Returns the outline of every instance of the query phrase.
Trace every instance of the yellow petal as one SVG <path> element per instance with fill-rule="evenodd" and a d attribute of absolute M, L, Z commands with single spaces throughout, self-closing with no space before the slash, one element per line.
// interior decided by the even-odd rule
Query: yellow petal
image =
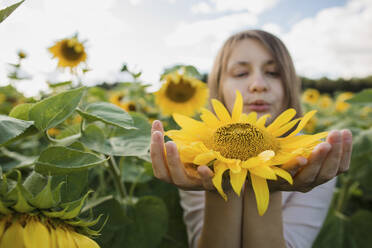
<path fill-rule="evenodd" d="M 17 221 L 15 221 L 7 229 L 4 233 L 0 241 L 0 248 L 24 248 L 24 230 L 20 223 Z"/>
<path fill-rule="evenodd" d="M 179 114 L 173 114 L 173 118 L 178 125 L 183 129 L 188 130 L 195 132 L 195 130 L 201 131 L 199 130 L 205 129 L 205 124 L 199 121 L 193 119 L 187 116 Z"/>
<path fill-rule="evenodd" d="M 241 113 L 242 113 L 243 104 L 242 97 L 241 93 L 238 91 L 236 91 L 236 97 L 232 114 L 232 121 L 235 122 L 239 122 Z"/>
<path fill-rule="evenodd" d="M 241 117 L 240 121 L 244 123 L 255 124 L 257 121 L 257 113 L 255 112 L 250 112 L 248 115 L 244 114 L 241 115 Z"/>
<path fill-rule="evenodd" d="M 56 231 L 54 228 L 50 228 L 50 248 L 60 248 L 58 247 L 57 238 L 58 240 L 57 236 Z"/>
<path fill-rule="evenodd" d="M 256 125 L 257 126 L 262 128 L 266 126 L 265 125 L 267 118 L 268 118 L 272 115 L 269 114 L 267 114 L 262 116 L 257 120 Z"/>
<path fill-rule="evenodd" d="M 268 166 L 257 166 L 253 168 L 251 168 L 249 169 L 250 173 L 255 175 L 266 179 L 276 180 L 277 178 L 277 177 L 274 171 Z"/>
<path fill-rule="evenodd" d="M 224 172 L 228 169 L 226 165 L 223 163 L 217 161 L 214 165 L 214 170 L 215 174 L 212 179 L 213 184 L 222 197 L 227 201 L 227 197 L 223 190 L 222 185 L 222 176 Z"/>
<path fill-rule="evenodd" d="M 241 161 L 239 160 L 234 160 L 231 162 L 227 163 L 227 167 L 232 171 L 235 173 L 239 173 L 241 170 L 241 165 L 240 167 Z"/>
<path fill-rule="evenodd" d="M 229 113 L 222 103 L 215 99 L 212 99 L 212 104 L 215 112 L 220 121 L 222 121 L 226 123 L 230 123 L 231 122 L 231 118 Z"/>
<path fill-rule="evenodd" d="M 234 173 L 231 169 L 230 172 L 230 182 L 233 189 L 236 193 L 239 197 L 240 196 L 241 190 L 245 181 L 247 174 L 247 169 L 240 169 L 242 170 L 238 173 Z"/>
<path fill-rule="evenodd" d="M 272 168 L 277 175 L 281 177 L 287 181 L 292 185 L 293 184 L 293 180 L 291 175 L 286 170 L 276 167 L 274 167 Z"/>
<path fill-rule="evenodd" d="M 47 227 L 40 222 L 35 220 L 31 220 L 29 221 L 28 221 L 24 229 L 25 248 L 36 248 L 34 247 L 43 248 L 49 248 L 50 246 L 50 236 Z"/>
<path fill-rule="evenodd" d="M 61 228 L 57 227 L 56 231 L 57 241 L 58 247 L 63 247 L 76 248 L 80 248 L 76 246 L 74 241 L 70 234 L 68 233 L 70 232 L 69 230 L 65 230 Z"/>
<path fill-rule="evenodd" d="M 301 118 L 298 118 L 293 120 L 276 130 L 274 130 L 273 129 L 272 134 L 274 137 L 278 137 L 286 133 L 287 132 L 297 124 L 300 119 Z"/>
<path fill-rule="evenodd" d="M 293 149 L 301 147 L 305 147 L 312 144 L 314 142 L 315 142 L 320 139 L 326 137 L 328 134 L 328 132 L 323 132 L 313 135 L 308 135 L 304 137 L 301 139 L 299 139 L 294 142 L 281 142 L 283 151 L 284 150 L 289 149 Z"/>
<path fill-rule="evenodd" d="M 71 232 L 71 235 L 75 242 L 77 246 L 77 247 L 82 248 L 100 248 L 98 244 L 93 240 L 86 236 L 78 233 L 76 232 Z"/>
<path fill-rule="evenodd" d="M 315 110 L 313 110 L 305 114 L 305 116 L 301 118 L 301 120 L 295 131 L 294 131 L 289 135 L 287 136 L 290 137 L 295 136 L 297 134 L 302 130 L 310 119 L 314 116 L 317 111 Z"/>
<path fill-rule="evenodd" d="M 214 152 L 212 151 L 209 152 L 200 154 L 196 156 L 193 162 L 194 164 L 201 165 L 205 165 L 209 163 L 211 161 L 216 157 Z"/>
<path fill-rule="evenodd" d="M 268 207 L 269 199 L 269 191 L 266 179 L 251 174 L 250 173 L 252 186 L 255 194 L 258 212 L 261 217 L 266 211 Z"/>
<path fill-rule="evenodd" d="M 296 110 L 292 108 L 289 109 L 285 111 L 281 114 L 267 127 L 267 131 L 271 133 L 272 132 L 278 129 L 290 121 L 296 114 Z"/>
<path fill-rule="evenodd" d="M 201 119 L 208 127 L 213 128 L 217 128 L 219 125 L 219 121 L 214 114 L 210 111 L 204 108 L 201 111 L 201 115 L 200 117 Z"/>
<path fill-rule="evenodd" d="M 274 157 L 275 156 L 275 152 L 271 150 L 266 150 L 262 152 L 258 155 L 259 157 L 262 161 L 267 161 Z"/>

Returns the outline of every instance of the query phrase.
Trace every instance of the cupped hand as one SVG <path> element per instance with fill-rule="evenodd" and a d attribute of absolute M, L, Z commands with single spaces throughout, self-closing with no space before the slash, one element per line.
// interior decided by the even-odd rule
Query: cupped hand
<path fill-rule="evenodd" d="M 319 144 L 313 150 L 308 159 L 302 157 L 298 157 L 293 161 L 286 165 L 288 172 L 293 176 L 293 185 L 291 185 L 287 182 L 281 179 L 274 181 L 269 180 L 269 187 L 271 191 L 292 191 L 307 192 L 311 190 L 315 187 L 332 179 L 341 173 L 346 172 L 349 168 L 352 149 L 352 135 L 349 129 L 345 129 L 341 131 L 333 130 L 328 134 L 326 141 Z"/>
<path fill-rule="evenodd" d="M 151 136 L 151 142 L 150 151 L 154 176 L 159 179 L 175 185 L 179 188 L 186 190 L 213 190 L 214 188 L 212 181 L 212 178 L 214 174 L 207 166 L 197 166 L 197 176 L 193 176 L 185 170 L 185 166 L 180 159 L 176 144 L 169 140 L 164 146 L 164 132 L 162 124 L 159 120 L 155 120 L 152 125 Z"/>

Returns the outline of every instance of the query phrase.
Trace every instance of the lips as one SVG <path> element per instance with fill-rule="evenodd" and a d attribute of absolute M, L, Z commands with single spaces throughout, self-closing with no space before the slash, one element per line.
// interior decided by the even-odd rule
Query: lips
<path fill-rule="evenodd" d="M 251 111 L 260 112 L 265 112 L 269 110 L 270 106 L 271 105 L 267 102 L 263 100 L 259 99 L 260 100 L 256 100 L 249 103 L 248 107 Z"/>

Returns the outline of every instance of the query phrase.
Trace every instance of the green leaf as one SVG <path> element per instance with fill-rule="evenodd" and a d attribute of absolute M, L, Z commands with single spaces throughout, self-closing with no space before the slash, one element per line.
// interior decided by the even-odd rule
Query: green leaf
<path fill-rule="evenodd" d="M 35 125 L 39 130 L 44 131 L 48 129 L 56 126 L 61 123 L 71 115 L 77 107 L 83 95 L 85 88 L 81 86 L 81 88 L 70 90 L 51 97 L 49 97 L 37 103 L 30 109 L 29 114 L 29 119 L 35 121 Z"/>
<path fill-rule="evenodd" d="M 86 191 L 88 183 L 88 170 L 83 170 L 85 171 L 82 171 L 71 173 L 64 175 L 58 175 L 52 176 L 52 188 L 56 188 L 57 187 L 62 183 L 63 183 L 61 187 L 60 193 L 61 195 L 61 202 L 69 202 L 74 201 L 81 198 L 82 196 Z"/>
<path fill-rule="evenodd" d="M 29 127 L 33 125 L 33 121 L 25 121 L 13 118 L 8 116 L 2 115 L 0 115 L 0 134 L 1 132 L 0 141 L 0 146 L 4 145 L 5 143 L 10 142 L 18 136 L 25 132 Z"/>
<path fill-rule="evenodd" d="M 34 104 L 32 103 L 23 103 L 25 104 L 20 104 L 14 107 L 9 114 L 9 116 L 15 118 L 27 121 L 29 120 L 29 111 Z"/>
<path fill-rule="evenodd" d="M 126 129 L 137 129 L 133 125 L 133 121 L 131 117 L 127 112 L 113 104 L 105 102 L 96 102 L 98 103 L 93 103 L 89 105 L 84 111 L 77 108 L 78 113 L 83 117 L 89 120 L 94 121 L 101 121 L 105 123 Z"/>
<path fill-rule="evenodd" d="M 94 154 L 80 151 L 61 146 L 54 146 L 46 149 L 41 153 L 39 158 L 36 162 L 35 170 L 40 173 L 46 175 L 57 175 L 66 174 L 79 171 L 85 170 L 92 167 L 99 165 L 106 161 L 106 159 L 102 159 Z"/>
<path fill-rule="evenodd" d="M 120 167 L 122 172 L 122 177 L 124 181 L 124 182 L 137 183 L 144 183 L 152 179 L 152 176 L 148 172 L 146 169 L 145 164 L 150 164 L 150 168 L 151 167 L 151 163 L 141 160 L 135 157 L 122 157 L 119 164 Z"/>
<path fill-rule="evenodd" d="M 147 154 L 149 149 L 150 143 L 150 139 L 151 127 L 147 119 L 143 115 L 136 113 L 131 113 L 132 119 L 133 117 L 134 125 L 139 129 L 133 130 L 134 129 L 126 130 L 122 128 L 113 127 L 112 132 L 110 137 L 106 137 L 102 129 L 95 125 L 88 125 L 85 130 L 80 140 L 82 143 L 92 150 L 108 155 L 117 156 L 143 156 Z"/>
<path fill-rule="evenodd" d="M 359 133 L 353 140 L 353 151 L 352 155 L 353 157 L 357 157 L 367 153 L 370 153 L 372 150 L 372 128 L 370 129 L 364 130 Z"/>
<path fill-rule="evenodd" d="M 364 104 L 372 104 L 372 89 L 366 89 L 356 94 L 350 99 L 349 99 L 345 101 L 349 103 Z"/>
<path fill-rule="evenodd" d="M 25 1 L 23 0 L 19 2 L 8 7 L 4 9 L 0 10 L 0 23 L 4 21 L 15 9 L 19 7 L 19 5 L 23 3 Z"/>

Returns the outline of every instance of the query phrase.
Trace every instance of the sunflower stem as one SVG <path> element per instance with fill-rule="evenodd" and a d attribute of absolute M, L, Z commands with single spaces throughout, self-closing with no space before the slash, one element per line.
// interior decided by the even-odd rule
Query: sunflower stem
<path fill-rule="evenodd" d="M 349 197 L 349 189 L 351 184 L 351 180 L 347 177 L 341 174 L 340 179 L 342 183 L 342 184 L 339 197 L 338 198 L 336 206 L 336 211 L 343 213 L 343 212 L 345 205 L 346 202 Z"/>
<path fill-rule="evenodd" d="M 127 196 L 128 195 L 124 183 L 122 183 L 121 178 L 121 172 L 117 165 L 115 160 L 113 156 L 110 156 L 109 163 L 109 170 L 111 173 L 113 177 L 114 182 L 117 190 L 121 198 L 121 200 L 124 200 Z"/>

